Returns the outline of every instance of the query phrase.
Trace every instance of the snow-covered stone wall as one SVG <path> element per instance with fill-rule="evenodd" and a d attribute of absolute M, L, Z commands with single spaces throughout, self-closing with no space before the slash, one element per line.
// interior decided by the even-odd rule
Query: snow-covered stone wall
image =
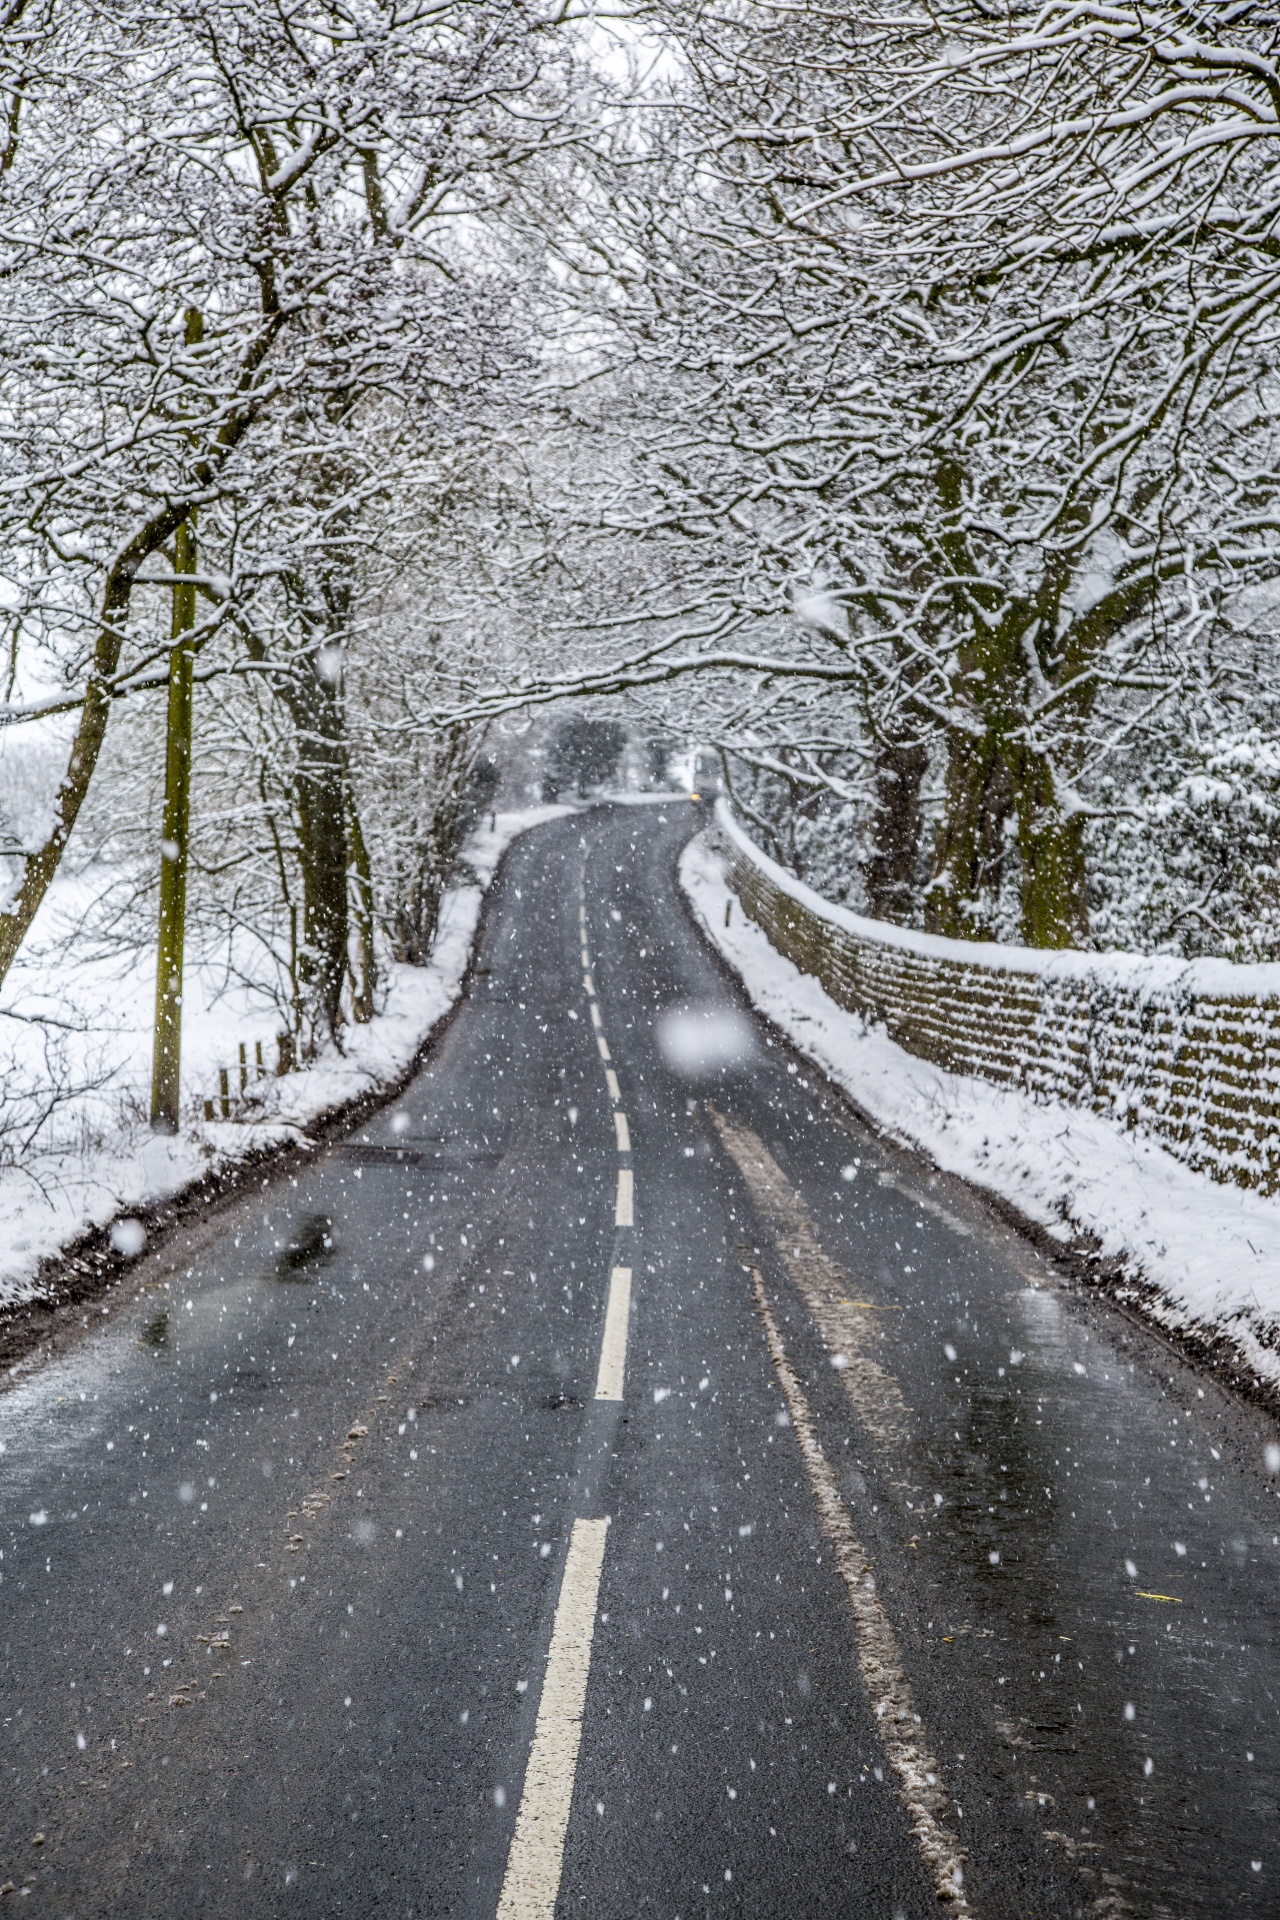
<path fill-rule="evenodd" d="M 1220 1180 L 1270 1193 L 1280 1190 L 1280 965 L 1240 966 L 1221 961 L 1034 950 L 941 939 L 860 917 L 823 899 L 765 856 L 739 828 L 722 801 L 716 812 L 716 837 L 741 908 L 800 970 L 814 976 L 837 1004 L 880 1023 L 902 1047 L 950 1071 L 1024 1089 L 1038 1099 L 1089 1107 L 1150 1135 L 1185 1163 Z"/>

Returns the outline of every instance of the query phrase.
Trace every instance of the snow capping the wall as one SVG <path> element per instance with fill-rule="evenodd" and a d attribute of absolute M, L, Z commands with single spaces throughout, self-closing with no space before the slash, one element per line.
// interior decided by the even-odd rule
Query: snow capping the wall
<path fill-rule="evenodd" d="M 219 1003 L 200 1004 L 195 970 L 188 968 L 188 1007 L 184 1008 L 184 1119 L 177 1137 L 155 1136 L 141 1119 L 128 1120 L 121 1108 L 114 1129 L 95 1124 L 92 1150 L 39 1149 L 25 1165 L 0 1169 L 0 1310 L 40 1296 L 39 1268 L 90 1231 L 124 1221 L 134 1212 L 177 1197 L 209 1176 L 269 1147 L 306 1146 L 311 1128 L 365 1096 L 378 1096 L 398 1085 L 461 992 L 477 933 L 485 893 L 509 844 L 531 826 L 581 810 L 571 805 L 545 805 L 498 814 L 469 838 L 462 852 L 469 881 L 446 891 L 428 965 L 385 965 L 377 1013 L 371 1023 L 346 1028 L 342 1052 L 333 1046 L 299 1071 L 251 1083 L 251 1102 L 235 1101 L 231 1120 L 200 1121 L 197 1088 L 213 1086 L 211 1062 L 218 1057 Z M 130 1067 L 137 1082 L 133 1111 L 142 1110 L 150 1067 L 150 1013 L 154 1000 L 153 973 L 138 968 L 132 995 L 117 988 L 111 1011 L 133 1044 Z M 82 974 L 70 970 L 60 986 L 70 1007 L 91 989 Z M 221 1058 L 235 1053 L 233 1043 L 222 1042 Z M 142 1243 L 128 1240 L 130 1254 Z"/>
<path fill-rule="evenodd" d="M 722 801 L 715 815 L 715 837 L 726 862 L 729 885 L 777 949 L 818 980 L 835 1003 L 878 1024 L 908 1051 L 949 1071 L 1019 1088 L 1040 1100 L 1086 1108 L 1159 1141 L 1167 1151 L 1199 1172 L 1268 1194 L 1280 1189 L 1280 966 L 1011 947 L 939 938 L 860 917 L 825 900 L 765 856 L 742 831 Z"/>
<path fill-rule="evenodd" d="M 1142 1126 L 1049 1096 L 1043 1087 L 948 1068 L 896 1040 L 873 1008 L 848 1008 L 775 942 L 763 918 L 773 888 L 783 898 L 773 908 L 785 938 L 795 941 L 798 915 L 811 915 L 842 934 L 906 953 L 922 963 L 959 956 L 972 965 L 965 945 L 885 928 L 823 901 L 763 856 L 722 813 L 712 836 L 694 838 L 682 854 L 679 879 L 708 937 L 741 978 L 751 1001 L 891 1136 L 922 1148 L 937 1167 L 997 1194 L 1066 1249 L 1084 1235 L 1104 1261 L 1121 1269 L 1115 1290 L 1171 1332 L 1223 1343 L 1273 1396 L 1280 1387 L 1280 1203 L 1188 1165 Z M 1029 954 L 1031 977 L 1085 972 L 1093 956 Z M 1148 969 L 1154 981 L 1190 971 L 1174 963 L 1099 956 L 1103 970 Z M 1020 951 L 987 947 L 1000 970 L 1017 974 Z M 1275 976 L 1280 969 L 1211 967 L 1201 972 Z"/>

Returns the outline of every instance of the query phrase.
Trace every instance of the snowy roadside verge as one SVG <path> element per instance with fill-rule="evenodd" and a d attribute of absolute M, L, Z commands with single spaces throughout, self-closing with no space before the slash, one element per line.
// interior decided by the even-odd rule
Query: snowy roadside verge
<path fill-rule="evenodd" d="M 130 1217 L 146 1222 L 275 1150 L 302 1148 L 325 1123 L 396 1090 L 461 994 L 487 891 L 503 855 L 517 837 L 535 825 L 579 810 L 571 806 L 551 805 L 495 815 L 494 824 L 471 835 L 462 854 L 472 879 L 445 894 L 430 961 L 424 968 L 395 964 L 386 969 L 380 1009 L 370 1024 L 346 1029 L 342 1054 L 333 1048 L 301 1071 L 260 1083 L 261 1116 L 250 1122 L 187 1122 L 174 1138 L 155 1137 L 143 1124 L 125 1125 L 86 1154 L 64 1149 L 32 1164 L 0 1170 L 0 1312 L 51 1297 L 49 1265 L 71 1255 L 88 1289 L 111 1275 L 142 1238 Z M 107 1231 L 116 1225 L 114 1256 Z"/>
<path fill-rule="evenodd" d="M 753 1004 L 822 1069 L 879 1127 L 923 1149 L 938 1167 L 998 1196 L 1065 1250 L 1084 1236 L 1113 1274 L 1110 1291 L 1149 1314 L 1167 1332 L 1220 1355 L 1225 1348 L 1273 1403 L 1280 1392 L 1280 1204 L 1191 1171 L 1154 1143 L 1087 1111 L 1036 1102 L 1022 1093 L 943 1070 L 907 1052 L 876 1027 L 833 1002 L 820 985 L 773 948 L 763 931 L 743 915 L 727 885 L 721 859 L 699 835 L 686 846 L 679 864 L 680 885 L 708 938 L 740 977 Z M 726 906 L 733 899 L 732 924 L 725 927 Z"/>

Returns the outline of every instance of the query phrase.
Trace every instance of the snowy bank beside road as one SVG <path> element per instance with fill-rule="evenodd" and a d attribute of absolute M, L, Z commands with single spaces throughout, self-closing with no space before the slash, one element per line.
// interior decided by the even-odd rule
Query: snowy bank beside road
<path fill-rule="evenodd" d="M 1090 1112 L 1033 1100 L 1025 1094 L 943 1070 L 905 1051 L 880 1030 L 837 1005 L 816 982 L 774 949 L 761 929 L 735 909 L 729 928 L 723 923 L 730 899 L 722 859 L 699 837 L 688 844 L 680 863 L 680 882 L 708 936 L 742 978 L 751 1001 L 882 1127 L 923 1147 L 939 1167 L 998 1194 L 1065 1245 L 1083 1233 L 1096 1242 L 1105 1259 L 1121 1261 L 1133 1284 L 1124 1291 L 1170 1331 L 1226 1339 L 1261 1382 L 1280 1389 L 1280 1203 L 1194 1173 L 1153 1142 Z"/>
<path fill-rule="evenodd" d="M 39 1267 L 91 1231 L 165 1200 L 264 1147 L 301 1142 L 318 1120 L 400 1081 L 434 1028 L 458 998 L 475 939 L 484 893 L 507 846 L 531 826 L 576 810 L 562 805 L 497 814 L 494 828 L 474 833 L 463 852 L 475 882 L 453 888 L 444 897 L 430 964 L 421 968 L 395 964 L 386 968 L 380 1010 L 370 1024 L 345 1029 L 343 1054 L 334 1049 L 296 1073 L 255 1083 L 261 1114 L 251 1122 L 191 1120 L 192 1088 L 213 1088 L 217 1065 L 233 1059 L 237 1038 L 253 1031 L 254 1014 L 189 970 L 184 1047 L 184 1124 L 176 1138 L 153 1136 L 144 1118 L 151 1059 L 150 1021 L 155 986 L 150 968 L 127 980 L 90 963 L 67 965 L 50 978 L 44 950 L 34 945 L 28 966 L 13 969 L 6 1005 L 55 1000 L 64 1015 L 77 1014 L 102 1050 L 104 1083 L 60 1111 L 55 1138 L 0 1174 L 0 1309 L 39 1297 Z M 20 1028 L 38 1041 L 37 1023 Z"/>

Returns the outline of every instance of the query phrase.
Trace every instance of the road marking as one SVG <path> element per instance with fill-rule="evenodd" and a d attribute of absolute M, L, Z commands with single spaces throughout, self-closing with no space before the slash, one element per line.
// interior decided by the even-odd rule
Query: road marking
<path fill-rule="evenodd" d="M 820 1244 L 816 1228 L 802 1200 L 758 1136 L 710 1108 L 717 1130 L 747 1183 L 753 1201 L 791 1279 L 806 1301 L 822 1340 L 838 1366 L 841 1383 L 859 1419 L 886 1460 L 897 1467 L 911 1433 L 912 1415 L 896 1378 L 879 1363 L 873 1352 L 883 1338 L 875 1317 L 878 1303 L 853 1298 L 854 1284 Z"/>
<path fill-rule="evenodd" d="M 575 1779 L 608 1519 L 576 1519 L 573 1526 L 556 1611 L 532 1746 L 497 1912 L 497 1920 L 554 1920 L 563 1864 L 563 1853 Z"/>
<path fill-rule="evenodd" d="M 811 1410 L 785 1352 L 758 1269 L 752 1268 L 753 1291 L 772 1362 L 780 1380 L 825 1531 L 831 1543 L 854 1618 L 859 1666 L 876 1717 L 879 1736 L 898 1779 L 899 1793 L 939 1898 L 956 1917 L 973 1915 L 963 1891 L 964 1850 L 943 1821 L 950 1811 L 950 1801 L 920 1717 L 916 1714 L 895 1631 L 877 1596 L 873 1564 L 853 1528 L 834 1473 L 818 1441 Z"/>
<path fill-rule="evenodd" d="M 617 1267 L 612 1269 L 595 1398 L 618 1401 L 622 1399 L 630 1306 L 631 1268 Z M 603 1031 L 603 1022 L 595 993 L 587 940 L 585 908 L 581 908 L 583 981 L 601 1059 L 605 1064 L 606 1083 L 612 1102 L 620 1102 L 620 1089 Z M 619 1169 L 615 1207 L 615 1226 L 634 1225 L 634 1180 L 631 1168 Z M 624 1111 L 613 1112 L 617 1150 L 621 1153 L 631 1153 L 628 1117 Z"/>
<path fill-rule="evenodd" d="M 595 1395 L 596 1399 L 621 1400 L 623 1396 L 626 1351 L 628 1338 L 632 1269 L 625 1267 L 614 1267 L 611 1276 Z"/>
<path fill-rule="evenodd" d="M 950 1209 L 897 1178 L 891 1170 L 880 1170 L 877 1176 L 878 1183 L 900 1193 L 913 1204 L 929 1212 L 948 1226 L 951 1230 L 962 1237 L 973 1238 L 974 1229 Z"/>

